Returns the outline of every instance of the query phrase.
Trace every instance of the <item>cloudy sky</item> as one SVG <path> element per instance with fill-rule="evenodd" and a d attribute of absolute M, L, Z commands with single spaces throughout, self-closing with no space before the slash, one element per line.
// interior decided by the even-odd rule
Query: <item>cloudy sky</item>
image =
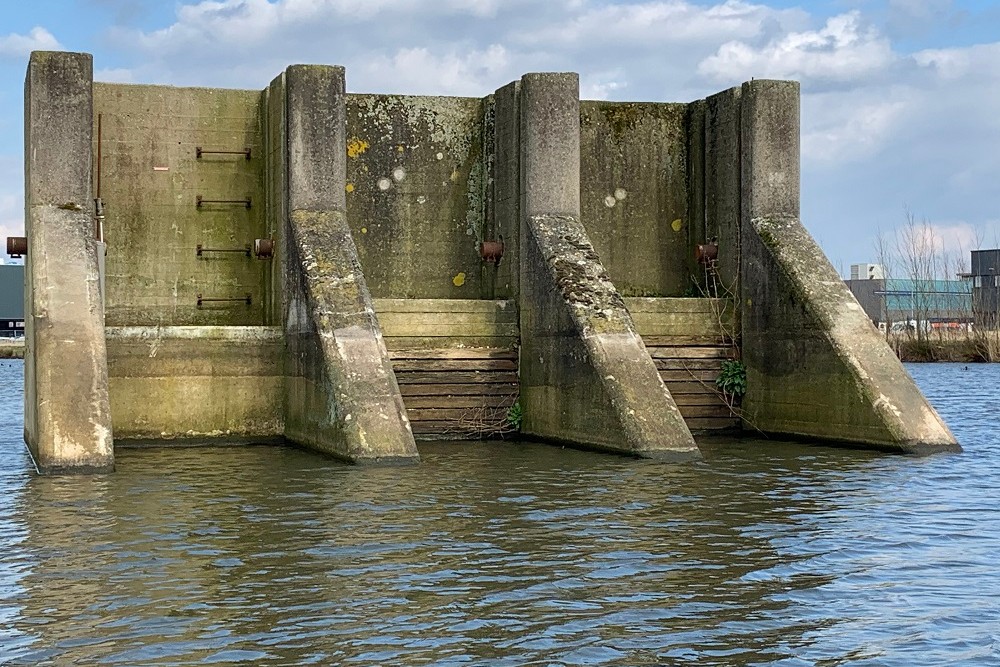
<path fill-rule="evenodd" d="M 802 83 L 802 219 L 838 268 L 873 259 L 876 230 L 889 231 L 904 223 L 903 207 L 930 221 L 941 243 L 955 250 L 1000 246 L 1000 3 L 995 0 L 724 0 L 207 0 L 200 2 L 149 0 L 50 0 L 5 3 L 0 30 L 0 236 L 22 234 L 22 90 L 27 56 L 33 49 L 64 49 L 94 53 L 97 80 L 260 89 L 289 63 L 345 64 L 349 91 L 483 96 L 527 71 L 579 71 L 583 99 L 692 101 L 752 78 L 794 78 Z"/>

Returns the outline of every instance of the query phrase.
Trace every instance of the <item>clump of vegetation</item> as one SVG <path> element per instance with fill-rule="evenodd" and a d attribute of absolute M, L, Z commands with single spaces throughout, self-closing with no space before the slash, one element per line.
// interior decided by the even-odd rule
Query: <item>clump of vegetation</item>
<path fill-rule="evenodd" d="M 507 424 L 513 429 L 518 431 L 520 430 L 523 417 L 523 412 L 521 404 L 518 399 L 508 410 L 506 418 Z"/>
<path fill-rule="evenodd" d="M 727 395 L 734 397 L 742 397 L 746 392 L 747 384 L 746 373 L 746 369 L 743 363 L 738 360 L 726 360 L 722 362 L 720 374 L 716 381 L 716 383 L 720 390 Z"/>

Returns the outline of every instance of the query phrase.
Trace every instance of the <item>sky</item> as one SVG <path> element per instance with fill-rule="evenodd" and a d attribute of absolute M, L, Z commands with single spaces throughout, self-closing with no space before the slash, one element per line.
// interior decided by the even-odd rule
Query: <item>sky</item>
<path fill-rule="evenodd" d="M 344 64 L 348 91 L 483 96 L 530 71 L 579 71 L 582 99 L 687 103 L 757 77 L 801 81 L 802 221 L 843 275 L 852 263 L 875 262 L 877 234 L 892 241 L 909 214 L 926 225 L 938 246 L 967 263 L 969 249 L 1000 247 L 1000 0 L 769 0 L 329 0 L 44 0 L 6 3 L 0 21 L 0 236 L 23 235 L 23 80 L 29 52 L 36 49 L 84 51 L 94 54 L 95 80 L 260 89 L 290 63 Z"/>

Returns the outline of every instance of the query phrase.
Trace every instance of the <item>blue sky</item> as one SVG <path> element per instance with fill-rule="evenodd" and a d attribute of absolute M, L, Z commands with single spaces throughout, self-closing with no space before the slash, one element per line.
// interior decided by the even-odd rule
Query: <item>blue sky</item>
<path fill-rule="evenodd" d="M 754 78 L 791 78 L 802 82 L 802 218 L 837 267 L 846 272 L 849 264 L 873 260 L 875 234 L 880 230 L 890 235 L 904 223 L 904 206 L 929 223 L 937 244 L 958 259 L 975 247 L 1000 247 L 1000 2 L 981 0 L 772 0 L 768 2 L 681 0 L 267 0 L 158 1 L 140 0 L 56 0 L 5 4 L 0 30 L 0 236 L 22 233 L 22 86 L 28 54 L 33 48 L 78 50 L 93 53 L 97 80 L 252 88 L 261 88 L 288 63 L 311 62 L 347 65 L 349 91 L 483 96 L 527 71 L 579 71 L 583 98 L 687 102 Z"/>

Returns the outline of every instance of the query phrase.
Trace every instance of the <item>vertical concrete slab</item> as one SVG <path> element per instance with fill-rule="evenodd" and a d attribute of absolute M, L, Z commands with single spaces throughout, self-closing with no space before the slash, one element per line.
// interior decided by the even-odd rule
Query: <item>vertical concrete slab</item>
<path fill-rule="evenodd" d="M 492 162 L 493 200 L 492 212 L 493 218 L 493 228 L 498 238 L 502 236 L 504 243 L 504 256 L 496 270 L 496 280 L 493 298 L 516 298 L 519 290 L 520 197 L 520 141 L 519 130 L 520 82 L 515 81 L 497 90 L 494 96 L 494 158 Z"/>
<path fill-rule="evenodd" d="M 522 79 L 520 89 L 521 186 L 520 297 L 522 347 L 520 360 L 522 431 L 525 435 L 580 446 L 655 458 L 686 458 L 698 455 L 697 447 L 635 329 L 624 303 L 599 260 L 580 221 L 580 118 L 577 74 L 527 74 Z"/>
<path fill-rule="evenodd" d="M 799 220 L 799 88 L 796 82 L 759 80 L 744 84 L 741 95 L 742 283 L 741 291 L 743 358 L 747 368 L 748 392 L 743 401 L 743 416 L 751 426 L 770 433 L 836 440 L 909 453 L 960 449 L 952 434 L 924 397 Z"/>
<path fill-rule="evenodd" d="M 92 210 L 92 57 L 88 54 L 57 52 L 32 52 L 25 82 L 25 221 L 29 250 L 26 261 L 25 319 L 26 323 L 25 440 L 41 473 L 112 471 L 114 464 L 103 312 L 96 239 Z"/>
<path fill-rule="evenodd" d="M 291 441 L 358 463 L 417 461 L 418 454 L 346 218 L 346 123 L 344 71 L 343 67 L 294 65 L 285 72 L 286 111 L 287 224 L 285 231 L 284 283 L 287 294 L 285 329 L 287 348 L 287 381 L 285 434 Z"/>
<path fill-rule="evenodd" d="M 741 176 L 740 153 L 741 88 L 735 87 L 709 97 L 703 103 L 705 112 L 704 129 L 705 163 L 705 238 L 717 237 L 719 244 L 718 271 L 721 282 L 731 297 L 737 298 L 740 258 Z"/>

